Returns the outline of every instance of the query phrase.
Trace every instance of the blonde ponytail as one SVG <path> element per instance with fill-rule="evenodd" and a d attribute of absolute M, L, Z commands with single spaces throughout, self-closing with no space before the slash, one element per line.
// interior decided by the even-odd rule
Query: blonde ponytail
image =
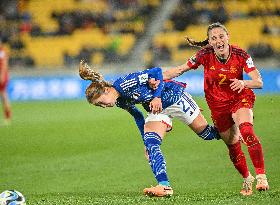
<path fill-rule="evenodd" d="M 93 100 L 98 98 L 99 97 L 105 92 L 105 88 L 108 87 L 112 87 L 112 84 L 104 80 L 103 76 L 99 73 L 91 69 L 89 65 L 83 60 L 80 61 L 79 70 L 79 74 L 82 79 L 92 81 L 92 82 L 87 88 L 85 93 L 86 95 L 86 97 L 89 103 L 92 103 Z"/>
<path fill-rule="evenodd" d="M 82 79 L 87 80 L 91 80 L 93 82 L 100 82 L 104 80 L 102 75 L 99 73 L 91 69 L 89 65 L 83 60 L 81 60 L 80 63 L 79 70 L 79 74 Z"/>

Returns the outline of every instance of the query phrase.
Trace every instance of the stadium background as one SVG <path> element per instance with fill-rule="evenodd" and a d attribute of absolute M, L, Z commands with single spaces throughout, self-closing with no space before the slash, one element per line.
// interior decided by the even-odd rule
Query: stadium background
<path fill-rule="evenodd" d="M 32 156 L 26 153 L 30 148 L 32 153 L 38 154 L 37 146 L 30 141 L 43 140 L 48 136 L 50 141 L 46 142 L 50 149 L 54 147 L 66 149 L 67 145 L 74 155 L 78 148 L 72 148 L 76 143 L 89 152 L 81 141 L 77 141 L 75 137 L 82 135 L 92 143 L 99 143 L 99 150 L 104 145 L 84 130 L 88 129 L 105 137 L 106 129 L 101 121 L 110 122 L 114 125 L 112 129 L 121 135 L 128 135 L 119 129 L 122 123 L 128 124 L 137 136 L 137 131 L 131 121 L 114 122 L 121 117 L 129 119 L 115 110 L 109 114 L 99 109 L 89 107 L 84 100 L 84 90 L 87 84 L 79 79 L 77 68 L 80 59 L 85 59 L 94 67 L 103 74 L 107 80 L 113 80 L 121 74 L 156 66 L 167 68 L 184 63 L 197 49 L 186 45 L 184 38 L 185 34 L 197 40 L 205 40 L 207 25 L 218 20 L 228 28 L 230 35 L 230 42 L 243 48 L 251 54 L 256 65 L 262 74 L 265 87 L 257 92 L 261 102 L 257 108 L 258 112 L 271 119 L 279 113 L 278 107 L 280 87 L 280 0 L 231 0 L 219 1 L 191 0 L 79 0 L 0 0 L 0 36 L 10 56 L 10 82 L 8 88 L 8 93 L 13 105 L 14 118 L 11 125 L 7 127 L 0 127 L 0 137 L 9 139 L 1 142 L 1 157 L 16 152 L 15 163 Z M 58 188 L 50 186 L 40 187 L 42 191 L 34 191 L 35 186 L 18 176 L 14 176 L 15 171 L 11 171 L 16 165 L 9 165 L 9 156 L 0 162 L 7 167 L 0 171 L 1 175 L 8 178 L 0 183 L 1 190 L 14 187 L 26 192 L 30 198 L 48 197 L 51 193 L 68 192 L 79 192 L 77 187 L 68 187 L 64 184 L 66 190 L 60 192 Z M 203 96 L 203 76 L 201 70 L 182 75 L 179 80 L 188 82 L 188 91 L 195 96 Z M 267 121 L 267 128 L 259 122 L 259 126 L 265 130 L 264 135 L 273 135 L 274 146 L 280 145 L 276 137 L 279 133 L 278 129 L 280 121 L 276 118 L 272 121 Z M 9 149 L 16 139 L 21 140 L 22 136 L 26 145 L 24 153 Z M 59 129 L 71 131 L 65 133 L 67 140 L 72 140 L 74 144 L 56 139 L 61 136 Z M 275 178 L 279 177 L 279 166 L 269 161 L 272 174 L 276 172 Z M 202 97 L 196 97 L 198 101 L 205 110 L 205 114 L 209 120 L 209 112 Z M 279 147 L 269 147 L 275 154 L 279 154 Z M 75 131 L 71 129 L 70 123 L 76 123 Z M 15 150 L 22 149 L 20 143 L 15 145 Z M 41 147 L 43 154 L 50 157 L 45 149 Z M 46 178 L 38 176 L 44 183 L 48 183 Z M 200 150 L 202 145 L 192 141 Z M 279 189 L 272 193 L 279 196 Z M 56 196 L 68 198 L 68 194 Z M 30 180 L 30 176 L 26 173 L 25 178 Z M 214 195 L 210 195 L 209 201 L 213 200 Z M 60 151 L 53 154 L 60 157 Z M 137 198 L 137 203 L 141 202 L 142 198 Z M 14 177 L 20 181 L 18 183 L 13 180 Z M 225 160 L 227 166 L 231 166 L 229 162 Z M 20 165 L 19 169 L 28 168 Z M 196 192 L 196 185 L 194 189 L 189 192 Z M 134 187 L 140 188 L 136 184 L 132 183 Z M 58 160 L 54 163 L 65 163 Z M 48 165 L 39 164 L 43 167 L 48 167 Z M 86 155 L 86 159 L 90 160 L 90 156 Z M 52 168 L 48 171 L 54 174 Z M 86 181 L 85 187 L 90 187 Z M 235 184 L 238 189 L 241 184 Z M 100 192 L 106 190 L 103 186 Z M 92 123 L 98 124 L 93 128 Z M 131 151 L 130 147 L 124 150 Z M 88 192 L 95 189 L 91 187 Z M 213 191 L 215 187 L 210 186 Z M 232 173 L 236 174 L 232 168 Z"/>
<path fill-rule="evenodd" d="M 92 65 L 102 72 L 108 80 L 112 80 L 120 74 L 142 69 L 153 66 L 160 66 L 164 68 L 184 63 L 188 57 L 194 54 L 196 49 L 186 45 L 184 38 L 185 35 L 198 40 L 205 40 L 207 24 L 218 21 L 225 24 L 230 33 L 231 43 L 235 44 L 248 51 L 252 56 L 257 66 L 263 74 L 265 85 L 263 92 L 279 92 L 280 82 L 279 72 L 280 32 L 279 1 L 188 1 L 132 0 L 107 1 L 101 0 L 64 0 L 56 1 L 46 0 L 40 1 L 30 0 L 1 1 L 1 38 L 10 54 L 10 67 L 12 80 L 9 87 L 9 94 L 12 100 L 58 98 L 78 98 L 82 97 L 83 88 L 77 80 L 77 66 L 80 59 L 85 59 Z M 187 80 L 191 94 L 202 94 L 202 75 L 192 73 L 184 76 L 180 80 Z M 41 78 L 52 75 L 60 78 Z M 35 76 L 35 78 L 26 78 L 29 76 Z"/>

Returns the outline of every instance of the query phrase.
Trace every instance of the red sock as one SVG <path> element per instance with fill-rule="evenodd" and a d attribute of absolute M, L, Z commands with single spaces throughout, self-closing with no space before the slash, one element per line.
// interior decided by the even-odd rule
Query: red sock
<path fill-rule="evenodd" d="M 247 145 L 249 154 L 253 164 L 254 165 L 256 174 L 265 174 L 264 162 L 264 158 L 263 154 L 262 147 L 258 138 L 254 133 L 253 126 L 252 124 L 248 122 L 245 122 L 240 124 L 239 128 L 245 144 Z"/>
<path fill-rule="evenodd" d="M 11 110 L 9 109 L 5 109 L 4 114 L 5 115 L 5 119 L 11 119 Z"/>
<path fill-rule="evenodd" d="M 231 145 L 227 145 L 229 152 L 230 158 L 233 163 L 235 167 L 241 175 L 245 178 L 249 176 L 249 173 L 247 165 L 245 156 L 243 152 L 242 153 L 241 144 L 242 143 L 238 142 L 235 144 Z"/>
<path fill-rule="evenodd" d="M 263 153 L 262 151 L 262 147 L 260 143 L 258 144 L 256 144 L 250 147 L 248 147 L 248 151 L 250 155 L 250 157 L 255 168 L 256 175 L 257 174 L 265 174 L 264 161 Z"/>

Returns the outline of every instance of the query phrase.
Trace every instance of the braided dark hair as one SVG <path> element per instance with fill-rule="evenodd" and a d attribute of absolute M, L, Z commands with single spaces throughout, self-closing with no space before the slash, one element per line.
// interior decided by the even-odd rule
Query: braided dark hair
<path fill-rule="evenodd" d="M 186 36 L 185 38 L 190 46 L 203 47 L 207 45 L 208 45 L 208 38 L 202 41 L 196 41 Z"/>
<path fill-rule="evenodd" d="M 207 31 L 207 39 L 206 39 L 202 41 L 196 41 L 186 36 L 187 37 L 185 37 L 189 45 L 194 46 L 200 47 L 204 47 L 208 45 L 209 43 L 208 44 L 209 37 L 209 33 L 212 29 L 217 28 L 222 28 L 228 35 L 228 32 L 225 26 L 219 22 L 215 22 L 217 23 L 213 23 L 208 26 Z"/>
<path fill-rule="evenodd" d="M 102 95 L 105 91 L 105 88 L 108 87 L 112 87 L 112 84 L 104 80 L 103 76 L 99 73 L 91 69 L 87 63 L 83 60 L 81 60 L 79 68 L 79 74 L 82 79 L 92 81 L 92 82 L 87 88 L 85 93 L 88 101 L 90 103 L 95 99 L 96 99 Z"/>

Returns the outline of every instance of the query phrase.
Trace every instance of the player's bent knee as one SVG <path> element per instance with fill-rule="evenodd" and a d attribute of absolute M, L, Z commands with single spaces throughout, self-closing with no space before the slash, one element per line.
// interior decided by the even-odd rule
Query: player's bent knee
<path fill-rule="evenodd" d="M 191 124 L 187 125 L 196 133 L 199 133 L 203 131 L 203 130 L 208 124 L 208 123 L 204 117 L 200 112 L 199 115 L 193 120 Z"/>
<path fill-rule="evenodd" d="M 144 135 L 144 143 L 147 148 L 151 146 L 152 145 L 161 145 L 162 140 L 160 136 L 155 132 L 146 132 Z"/>
<path fill-rule="evenodd" d="M 253 125 L 252 124 L 248 122 L 244 122 L 239 125 L 239 129 L 245 144 L 248 146 L 252 146 L 252 145 L 260 143 L 258 138 L 255 134 L 253 129 Z"/>
<path fill-rule="evenodd" d="M 159 135 L 163 138 L 163 137 L 166 133 L 168 127 L 167 124 L 164 123 L 160 121 L 148 121 L 150 122 L 146 122 L 144 126 L 144 131 L 145 133 L 154 132 Z"/>

